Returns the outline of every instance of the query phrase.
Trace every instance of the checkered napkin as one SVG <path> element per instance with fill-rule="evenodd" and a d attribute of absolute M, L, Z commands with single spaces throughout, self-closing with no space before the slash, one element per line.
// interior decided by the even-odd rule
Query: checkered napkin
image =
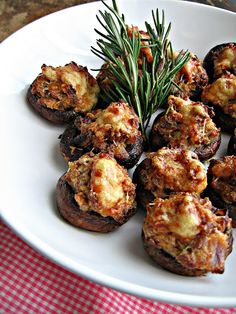
<path fill-rule="evenodd" d="M 213 309 L 193 308 L 160 303 L 134 297 L 96 284 L 82 278 L 64 269 L 50 261 L 36 252 L 20 239 L 6 226 L 0 220 L 0 314 L 12 313 L 23 314 L 38 313 L 57 314 L 62 313 L 85 314 L 163 314 L 201 314 L 205 313 L 216 314 L 229 314 L 236 313 L 236 309 Z"/>

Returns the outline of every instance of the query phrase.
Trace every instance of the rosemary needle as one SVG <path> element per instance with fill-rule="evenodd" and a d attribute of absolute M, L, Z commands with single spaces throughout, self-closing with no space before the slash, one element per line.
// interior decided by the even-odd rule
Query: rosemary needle
<path fill-rule="evenodd" d="M 174 79 L 175 75 L 184 65 L 189 59 L 189 53 L 181 51 L 176 59 L 174 55 L 171 43 L 167 38 L 171 29 L 170 22 L 166 30 L 165 25 L 165 16 L 163 10 L 160 18 L 158 9 L 152 13 L 154 28 L 147 22 L 145 22 L 147 36 L 143 39 L 139 31 L 132 30 L 132 35 L 129 34 L 124 15 L 120 15 L 116 1 L 112 0 L 112 7 L 102 0 L 103 3 L 107 10 L 103 12 L 99 11 L 100 16 L 96 16 L 104 32 L 94 29 L 100 38 L 96 40 L 98 48 L 91 47 L 92 52 L 107 63 L 106 76 L 111 83 L 103 91 L 103 98 L 107 101 L 117 101 L 121 99 L 130 104 L 139 116 L 141 129 L 144 139 L 147 140 L 146 131 L 153 113 L 164 104 L 171 90 L 172 86 L 176 86 Z M 147 62 L 145 56 L 140 52 L 145 48 L 149 48 L 152 55 L 152 62 Z"/>

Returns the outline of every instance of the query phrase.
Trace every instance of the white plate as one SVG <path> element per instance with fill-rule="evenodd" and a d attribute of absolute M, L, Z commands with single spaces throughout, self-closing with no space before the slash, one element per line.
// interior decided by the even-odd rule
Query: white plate
<path fill-rule="evenodd" d="M 0 166 L 1 179 L 0 187 L 1 195 L 0 200 L 1 214 L 4 220 L 18 234 L 36 249 L 59 264 L 76 273 L 104 285 L 143 297 L 162 301 L 189 305 L 206 306 L 219 306 L 223 307 L 236 306 L 236 274 L 235 261 L 236 251 L 227 259 L 225 273 L 221 275 L 210 275 L 200 278 L 187 278 L 170 273 L 157 267 L 144 252 L 141 240 L 142 213 L 137 215 L 115 232 L 105 235 L 83 231 L 70 226 L 58 216 L 55 206 L 54 194 L 57 180 L 66 169 L 66 165 L 59 152 L 57 136 L 62 132 L 62 128 L 53 126 L 37 116 L 26 104 L 25 97 L 27 88 L 40 71 L 40 67 L 43 63 L 56 66 L 65 64 L 73 60 L 90 68 L 97 67 L 101 63 L 90 51 L 90 46 L 95 44 L 96 35 L 93 29 L 98 25 L 95 16 L 98 10 L 104 8 L 101 2 L 74 7 L 61 11 L 38 20 L 17 32 L 2 43 L 0 47 L 0 113 L 1 143 Z M 172 36 L 174 49 L 187 48 L 202 57 L 216 44 L 235 40 L 236 18 L 235 14 L 211 7 L 178 1 L 136 0 L 121 0 L 119 4 L 121 11 L 126 13 L 126 22 L 143 27 L 145 19 L 151 21 L 151 9 L 164 8 L 167 21 L 172 21 Z M 227 143 L 226 137 L 222 148 L 224 152 Z"/>

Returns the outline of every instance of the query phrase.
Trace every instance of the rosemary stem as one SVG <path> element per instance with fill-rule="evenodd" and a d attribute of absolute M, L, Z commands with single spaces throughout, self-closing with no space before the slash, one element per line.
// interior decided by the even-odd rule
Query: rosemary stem
<path fill-rule="evenodd" d="M 171 43 L 168 38 L 171 28 L 171 22 L 165 29 L 165 15 L 163 10 L 160 16 L 158 10 L 152 11 L 153 27 L 147 22 L 145 22 L 146 29 L 145 36 L 135 27 L 131 27 L 131 35 L 126 24 L 124 15 L 119 13 L 119 10 L 115 0 L 112 0 L 112 6 L 110 6 L 103 0 L 102 2 L 107 10 L 103 12 L 99 11 L 100 16 L 97 16 L 98 21 L 103 29 L 103 31 L 94 29 L 101 38 L 97 40 L 98 48 L 91 47 L 92 52 L 100 58 L 108 63 L 107 79 L 112 84 L 107 84 L 103 93 L 102 98 L 108 101 L 117 101 L 122 97 L 124 101 L 128 101 L 134 109 L 139 117 L 140 121 L 140 127 L 145 141 L 147 141 L 147 128 L 149 124 L 153 113 L 164 104 L 171 90 L 172 86 L 175 86 L 174 79 L 177 72 L 182 68 L 189 58 L 189 53 L 181 51 L 176 59 L 174 56 Z M 148 61 L 147 50 L 152 59 L 151 65 Z"/>

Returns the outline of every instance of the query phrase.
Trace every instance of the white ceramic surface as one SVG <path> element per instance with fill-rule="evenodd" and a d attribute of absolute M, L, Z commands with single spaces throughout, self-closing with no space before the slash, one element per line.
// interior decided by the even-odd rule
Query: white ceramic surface
<path fill-rule="evenodd" d="M 117 231 L 109 234 L 99 234 L 77 229 L 69 225 L 58 216 L 55 205 L 55 187 L 58 179 L 67 167 L 59 152 L 58 137 L 64 128 L 52 126 L 39 117 L 30 109 L 25 100 L 26 91 L 29 85 L 38 74 L 43 63 L 56 66 L 65 64 L 73 60 L 82 65 L 86 65 L 90 68 L 97 68 L 101 63 L 90 51 L 90 46 L 95 44 L 96 35 L 93 28 L 99 25 L 95 16 L 98 10 L 104 8 L 101 2 L 91 4 L 78 6 L 58 12 L 36 21 L 20 30 L 11 36 L 0 45 L 0 137 L 1 143 L 0 166 L 0 205 L 2 218 L 11 228 L 32 246 L 57 263 L 78 274 L 107 286 L 146 298 L 188 305 L 225 307 L 236 306 L 236 249 L 227 260 L 225 273 L 221 275 L 210 275 L 200 278 L 189 278 L 175 275 L 157 267 L 144 252 L 141 240 L 141 228 L 143 216 L 140 212 Z M 127 23 L 143 27 L 145 19 L 151 21 L 151 10 L 157 7 L 165 9 L 166 21 L 172 21 L 171 37 L 175 49 L 186 48 L 202 57 L 216 44 L 235 40 L 236 14 L 211 7 L 178 1 L 138 0 L 118 1 L 121 12 L 125 12 Z M 228 140 L 227 136 L 223 138 L 220 154 L 224 153 Z"/>

